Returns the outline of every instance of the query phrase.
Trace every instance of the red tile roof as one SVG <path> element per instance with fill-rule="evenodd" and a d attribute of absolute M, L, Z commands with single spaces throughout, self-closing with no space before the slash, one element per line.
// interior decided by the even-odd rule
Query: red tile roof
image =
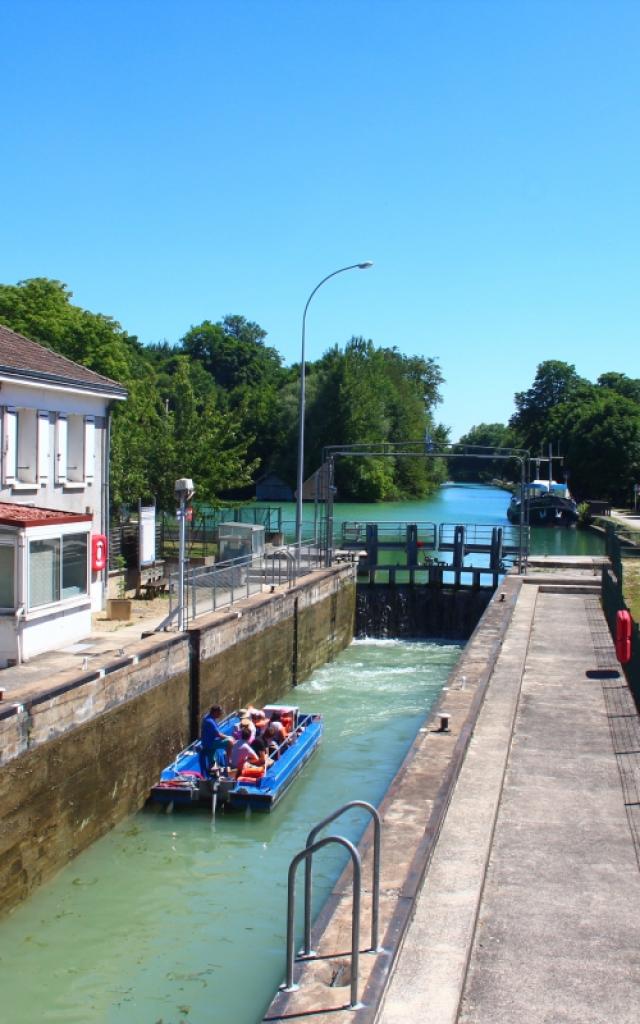
<path fill-rule="evenodd" d="M 0 374 L 4 373 L 16 379 L 22 376 L 45 380 L 68 387 L 78 386 L 110 395 L 112 397 L 125 398 L 127 393 L 121 385 L 21 335 L 7 327 L 0 324 Z"/>
<path fill-rule="evenodd" d="M 17 503 L 0 502 L 0 524 L 22 527 L 27 527 L 45 525 L 66 525 L 77 523 L 91 522 L 93 518 L 91 514 L 82 514 L 25 505 Z"/>

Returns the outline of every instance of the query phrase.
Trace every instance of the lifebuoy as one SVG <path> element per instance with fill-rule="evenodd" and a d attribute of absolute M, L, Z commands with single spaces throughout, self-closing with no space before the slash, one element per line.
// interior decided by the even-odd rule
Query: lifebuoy
<path fill-rule="evenodd" d="M 616 615 L 616 636 L 615 640 L 616 656 L 621 665 L 629 662 L 631 657 L 632 620 L 630 614 L 627 610 L 619 610 Z"/>

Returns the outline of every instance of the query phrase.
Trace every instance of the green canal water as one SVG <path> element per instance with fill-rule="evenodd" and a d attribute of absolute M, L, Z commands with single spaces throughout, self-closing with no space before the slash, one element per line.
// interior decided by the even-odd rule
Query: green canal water
<path fill-rule="evenodd" d="M 218 814 L 213 822 L 208 811 L 161 813 L 147 809 L 130 818 L 85 852 L 0 925 L 0 989 L 5 1020 L 18 1024 L 40 1021 L 70 1024 L 206 1024 L 221 1020 L 255 1024 L 261 1017 L 284 974 L 287 869 L 291 859 L 304 845 L 307 833 L 322 818 L 350 799 L 380 800 L 459 655 L 460 646 L 448 642 L 357 641 L 294 691 L 301 707 L 325 714 L 324 743 L 273 815 Z M 340 857 L 325 848 L 318 856 L 314 873 L 317 910 L 343 865 Z M 367 820 L 353 811 L 341 821 L 340 833 L 356 839 Z"/>
<path fill-rule="evenodd" d="M 455 524 L 475 523 L 502 526 L 510 526 L 506 513 L 511 497 L 509 492 L 488 486 L 448 483 L 427 499 L 379 504 L 351 503 L 335 503 L 334 510 L 335 525 L 334 536 L 338 539 L 340 524 L 345 521 L 423 523 L 427 522 Z M 531 554 L 556 554 L 577 555 L 600 554 L 604 550 L 601 536 L 589 530 L 545 528 L 531 528 Z M 295 504 L 284 503 L 279 506 L 282 510 L 282 520 L 285 530 L 293 535 L 295 519 Z M 303 510 L 305 536 L 313 536 L 314 506 L 310 503 L 305 503 Z"/>

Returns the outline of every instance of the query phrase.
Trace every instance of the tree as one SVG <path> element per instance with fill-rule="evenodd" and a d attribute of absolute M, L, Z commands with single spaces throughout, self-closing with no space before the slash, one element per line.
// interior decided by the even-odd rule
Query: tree
<path fill-rule="evenodd" d="M 334 444 L 380 445 L 405 441 L 422 441 L 426 434 L 444 430 L 434 425 L 431 409 L 439 397 L 438 387 L 442 380 L 439 368 L 433 360 L 403 356 L 395 348 L 378 348 L 370 341 L 354 336 L 342 351 L 335 345 L 317 362 L 307 366 L 307 408 L 305 476 L 320 466 L 323 446 Z M 427 459 L 360 456 L 340 459 L 336 466 L 336 481 L 340 498 L 367 501 L 385 500 L 426 494 L 445 476 L 442 462 Z"/>
<path fill-rule="evenodd" d="M 460 481 L 476 481 L 487 482 L 493 479 L 512 480 L 520 478 L 520 465 L 515 461 L 503 459 L 490 459 L 491 450 L 504 449 L 518 447 L 512 428 L 502 423 L 479 423 L 461 437 L 456 447 L 457 458 L 449 460 L 449 471 L 452 479 Z M 486 457 L 480 458 L 475 454 L 469 453 L 467 458 L 464 457 L 467 450 L 473 447 L 487 448 Z"/>
<path fill-rule="evenodd" d="M 635 402 L 640 403 L 640 379 L 629 378 L 626 374 L 618 372 L 608 372 L 601 375 L 596 382 L 598 387 L 607 389 L 612 391 Z"/>
<path fill-rule="evenodd" d="M 216 324 L 207 321 L 190 329 L 180 342 L 180 351 L 196 361 L 212 378 L 218 389 L 218 403 L 234 412 L 241 423 L 241 431 L 249 440 L 248 459 L 270 469 L 274 454 L 284 442 L 282 418 L 279 414 L 279 392 L 287 376 L 281 365 L 281 358 L 275 349 L 265 345 L 266 332 L 257 324 L 238 315 L 229 315 Z"/>
<path fill-rule="evenodd" d="M 556 360 L 549 360 L 539 364 L 532 387 L 525 392 L 516 393 L 515 398 L 516 412 L 509 421 L 509 425 L 520 440 L 521 446 L 529 449 L 532 453 L 538 451 L 543 440 L 545 432 L 545 422 L 552 409 L 578 395 L 584 387 L 591 388 L 589 382 L 579 376 L 572 364 Z"/>
<path fill-rule="evenodd" d="M 640 405 L 606 388 L 598 389 L 594 387 L 590 395 L 581 397 L 579 401 L 566 402 L 554 410 L 547 425 L 548 434 L 560 438 L 566 465 L 570 473 L 570 487 L 578 499 L 601 498 L 619 504 L 625 504 L 631 501 L 634 483 L 640 479 Z"/>

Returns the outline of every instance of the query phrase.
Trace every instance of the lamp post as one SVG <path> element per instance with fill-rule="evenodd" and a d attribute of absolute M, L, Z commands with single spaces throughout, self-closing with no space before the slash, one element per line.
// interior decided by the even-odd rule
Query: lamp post
<path fill-rule="evenodd" d="M 296 561 L 299 565 L 300 557 L 300 547 L 302 536 L 303 488 L 304 476 L 304 430 L 305 408 L 305 336 L 307 311 L 311 301 L 318 290 L 327 281 L 341 273 L 354 269 L 366 270 L 373 265 L 372 261 L 365 261 L 337 269 L 329 274 L 319 282 L 308 297 L 303 313 L 302 324 L 299 409 L 298 448 L 296 511 L 296 529 L 295 538 L 297 549 Z"/>
<path fill-rule="evenodd" d="M 187 610 L 185 581 L 186 557 L 186 537 L 187 503 L 193 495 L 195 489 L 192 480 L 188 478 L 181 478 L 175 481 L 174 489 L 179 505 L 176 515 L 179 523 L 179 562 L 178 597 L 179 601 L 178 610 L 178 631 L 185 631 L 187 623 Z"/>

